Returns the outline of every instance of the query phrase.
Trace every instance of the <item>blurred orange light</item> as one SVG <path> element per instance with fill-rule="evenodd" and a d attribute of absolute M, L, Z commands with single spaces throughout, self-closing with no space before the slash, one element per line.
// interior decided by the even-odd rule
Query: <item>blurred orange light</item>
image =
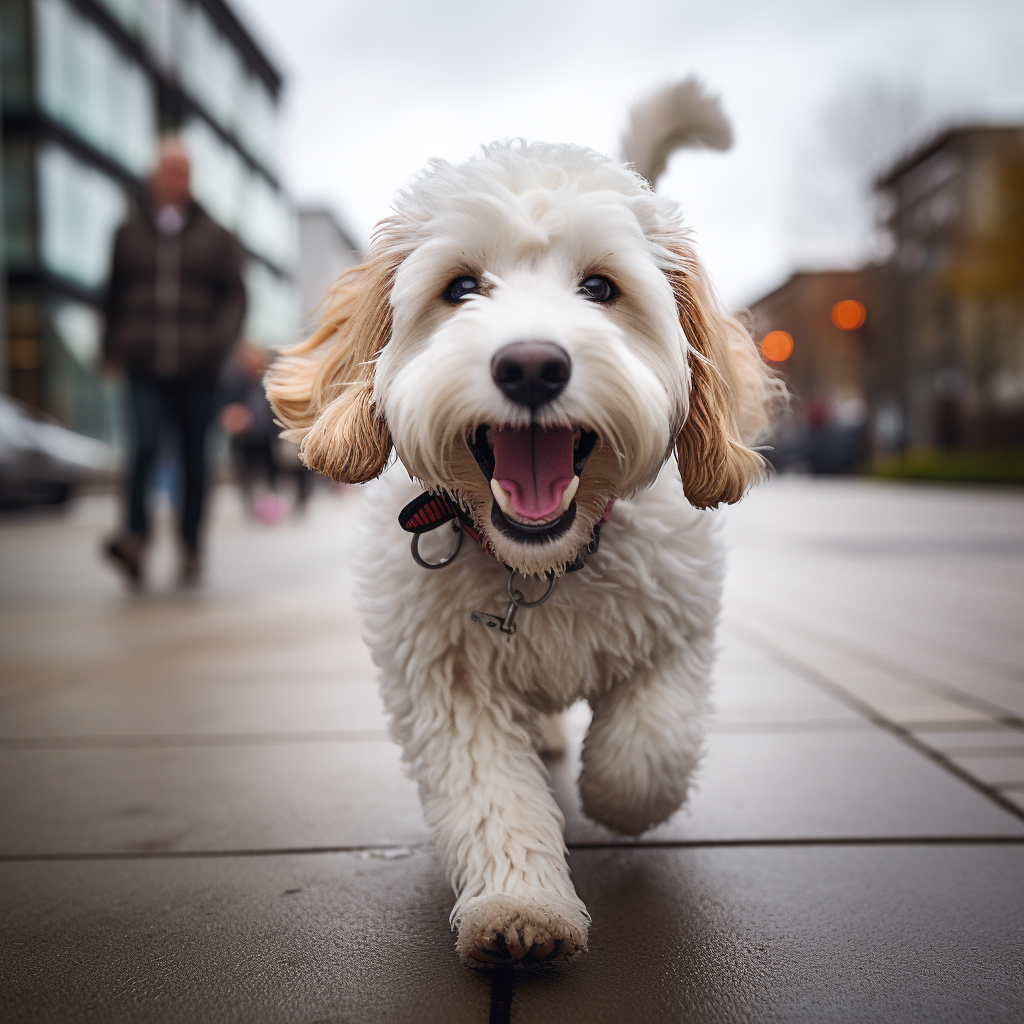
<path fill-rule="evenodd" d="M 837 328 L 847 331 L 854 330 L 862 326 L 866 318 L 866 310 L 864 305 L 856 300 L 849 299 L 840 301 L 832 307 L 831 316 L 832 321 Z"/>
<path fill-rule="evenodd" d="M 773 362 L 781 362 L 787 360 L 793 352 L 794 346 L 794 339 L 787 331 L 773 330 L 766 335 L 762 341 L 761 350 L 764 357 Z"/>

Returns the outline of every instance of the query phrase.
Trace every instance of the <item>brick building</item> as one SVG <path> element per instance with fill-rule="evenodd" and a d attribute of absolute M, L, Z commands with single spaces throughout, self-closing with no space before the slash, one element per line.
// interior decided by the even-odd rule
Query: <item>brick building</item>
<path fill-rule="evenodd" d="M 969 127 L 944 132 L 885 174 L 877 183 L 895 253 L 887 269 L 891 293 L 898 297 L 886 341 L 889 359 L 879 376 L 875 403 L 899 409 L 906 446 L 980 446 L 1024 443 L 1024 127 Z"/>
<path fill-rule="evenodd" d="M 812 407 L 863 406 L 867 394 L 866 365 L 873 317 L 869 313 L 860 327 L 843 329 L 833 320 L 833 311 L 840 302 L 859 302 L 867 311 L 871 310 L 869 273 L 863 270 L 833 271 L 795 273 L 782 285 L 750 306 L 756 337 L 761 341 L 771 331 L 785 331 L 792 339 L 792 351 L 782 359 L 769 360 L 785 375 L 792 394 L 795 416 L 804 417 Z"/>
<path fill-rule="evenodd" d="M 791 354 L 776 364 L 794 392 L 793 416 L 786 430 L 792 434 L 832 422 L 854 423 L 859 414 L 865 426 L 863 457 L 911 448 L 999 446 L 1024 443 L 1024 127 L 969 127 L 945 131 L 891 169 L 877 183 L 883 226 L 890 236 L 893 255 L 889 261 L 852 270 L 799 273 L 751 306 L 755 334 L 762 343 L 770 331 L 785 331 L 792 337 Z M 836 304 L 852 300 L 863 305 L 863 322 L 856 326 L 836 324 Z"/>

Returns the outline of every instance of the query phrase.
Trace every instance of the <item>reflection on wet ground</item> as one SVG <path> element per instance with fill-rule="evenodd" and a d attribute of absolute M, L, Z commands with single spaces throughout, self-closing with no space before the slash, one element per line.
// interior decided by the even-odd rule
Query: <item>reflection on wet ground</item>
<path fill-rule="evenodd" d="M 733 551 L 723 630 L 715 728 L 691 806 L 638 841 L 612 836 L 581 817 L 575 796 L 576 748 L 552 767 L 552 784 L 564 808 L 574 878 L 594 917 L 589 954 L 576 962 L 494 978 L 458 965 L 446 921 L 451 899 L 381 712 L 345 569 L 359 494 L 318 495 L 306 520 L 269 527 L 245 520 L 229 491 L 218 494 L 206 587 L 194 595 L 173 591 L 173 551 L 158 551 L 147 596 L 131 601 L 96 558 L 96 541 L 114 513 L 107 499 L 84 500 L 67 515 L 0 521 L 0 844 L 5 942 L 0 957 L 8 1008 L 17 1020 L 457 1021 L 571 1019 L 619 1021 L 1017 1019 L 1024 997 L 1018 958 L 1024 867 L 1024 494 L 782 477 L 725 515 Z M 569 727 L 578 744 L 588 715 L 576 707 Z"/>

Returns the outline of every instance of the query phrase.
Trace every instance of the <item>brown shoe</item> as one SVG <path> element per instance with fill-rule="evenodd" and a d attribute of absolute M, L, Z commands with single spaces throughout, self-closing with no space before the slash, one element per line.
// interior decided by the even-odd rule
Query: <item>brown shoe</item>
<path fill-rule="evenodd" d="M 117 534 L 104 542 L 101 549 L 104 555 L 124 577 L 126 581 L 133 590 L 138 590 L 143 585 L 143 562 L 144 542 L 139 535 L 131 533 Z"/>

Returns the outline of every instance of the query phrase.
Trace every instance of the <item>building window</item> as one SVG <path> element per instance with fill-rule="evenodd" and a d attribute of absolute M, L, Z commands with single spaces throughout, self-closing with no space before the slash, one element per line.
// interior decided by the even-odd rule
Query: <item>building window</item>
<path fill-rule="evenodd" d="M 50 271 L 90 289 L 97 289 L 105 282 L 109 268 L 114 234 L 127 213 L 127 201 L 123 189 L 110 178 L 83 163 L 55 144 L 48 143 L 40 146 L 37 157 L 40 216 L 40 259 Z"/>
<path fill-rule="evenodd" d="M 277 168 L 278 140 L 276 103 L 265 83 L 246 66 L 237 50 L 218 28 L 204 9 L 196 4 L 184 4 L 177 8 L 177 72 L 183 87 L 206 109 L 221 128 L 235 136 L 253 158 L 272 172 Z"/>
<path fill-rule="evenodd" d="M 248 300 L 245 333 L 247 337 L 266 347 L 280 346 L 292 339 L 296 331 L 298 321 L 295 289 L 289 280 L 271 271 L 266 265 L 251 259 L 245 270 L 245 280 Z"/>
<path fill-rule="evenodd" d="M 195 197 L 219 223 L 236 233 L 248 248 L 282 270 L 290 268 L 294 261 L 296 248 L 296 227 L 292 210 L 282 195 L 263 174 L 250 168 L 206 121 L 196 117 L 188 120 L 181 134 L 192 161 L 192 186 Z"/>
<path fill-rule="evenodd" d="M 182 84 L 212 115 L 222 128 L 231 131 L 235 129 L 245 74 L 241 59 L 236 50 L 215 25 L 206 11 L 198 5 L 190 4 L 181 7 L 178 23 L 177 70 Z"/>
<path fill-rule="evenodd" d="M 139 19 L 141 35 L 156 63 L 166 72 L 172 71 L 175 63 L 178 26 L 181 16 L 179 0 L 143 0 L 144 6 Z"/>
<path fill-rule="evenodd" d="M 276 103 L 264 82 L 253 74 L 248 74 L 241 96 L 237 129 L 240 139 L 254 158 L 270 171 L 276 173 L 278 169 L 278 158 L 280 150 L 278 132 L 278 113 Z"/>
<path fill-rule="evenodd" d="M 64 0 L 36 0 L 37 27 L 36 60 L 37 89 L 41 106 L 50 116 L 135 174 L 144 174 L 151 167 L 156 141 L 156 100 L 153 84 L 147 73 L 123 52 L 93 23 L 81 15 Z"/>
<path fill-rule="evenodd" d="M 241 218 L 238 226 L 240 235 L 247 246 L 281 269 L 289 269 L 294 262 L 297 239 L 295 220 L 291 210 L 282 196 L 260 173 L 254 172 L 249 177 L 245 216 Z"/>
<path fill-rule="evenodd" d="M 2 179 L 4 254 L 8 266 L 22 270 L 33 267 L 36 256 L 36 238 L 34 221 L 33 182 L 34 175 L 32 146 L 28 139 L 5 140 L 3 148 Z"/>
<path fill-rule="evenodd" d="M 98 0 L 126 29 L 136 30 L 142 18 L 145 0 Z"/>
<path fill-rule="evenodd" d="M 52 302 L 50 306 L 51 324 L 58 339 L 67 351 L 84 371 L 94 371 L 100 363 L 102 318 L 97 308 L 76 301 L 61 299 Z"/>
<path fill-rule="evenodd" d="M 244 193 L 247 170 L 239 153 L 226 143 L 205 120 L 192 116 L 184 126 L 180 135 L 190 155 L 192 171 L 191 177 L 193 194 L 215 220 L 231 231 L 237 231 L 239 218 L 245 199 Z"/>

